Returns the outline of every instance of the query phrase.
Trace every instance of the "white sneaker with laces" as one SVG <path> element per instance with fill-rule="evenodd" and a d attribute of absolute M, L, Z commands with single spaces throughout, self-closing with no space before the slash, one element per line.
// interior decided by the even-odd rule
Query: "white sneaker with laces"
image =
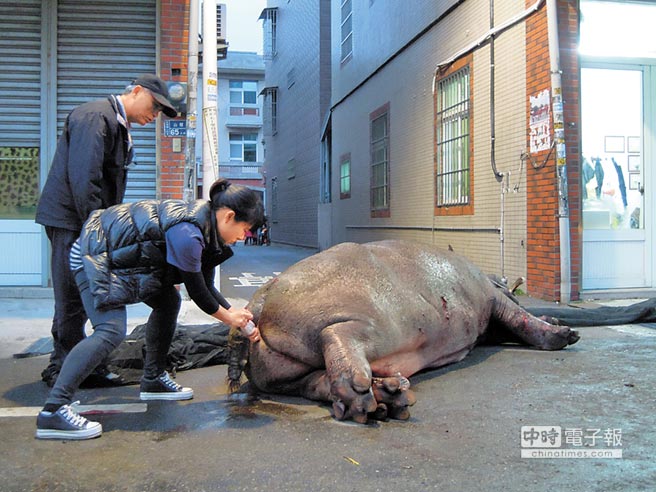
<path fill-rule="evenodd" d="M 140 389 L 140 399 L 145 401 L 152 400 L 187 400 L 193 398 L 193 389 L 188 387 L 183 387 L 171 379 L 168 373 L 165 371 L 154 381 L 142 381 Z"/>
<path fill-rule="evenodd" d="M 36 438 L 41 439 L 58 439 L 81 440 L 90 439 L 98 437 L 102 434 L 102 427 L 100 423 L 91 421 L 80 415 L 75 411 L 74 406 L 79 405 L 79 400 L 69 405 L 64 405 L 54 412 L 41 411 L 37 418 L 37 423 Z"/>

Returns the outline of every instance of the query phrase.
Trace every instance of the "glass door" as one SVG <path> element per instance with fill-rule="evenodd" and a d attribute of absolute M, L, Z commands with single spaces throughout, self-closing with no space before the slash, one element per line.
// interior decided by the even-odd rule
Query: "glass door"
<path fill-rule="evenodd" d="M 646 229 L 651 218 L 645 209 L 644 111 L 645 101 L 645 67 L 599 68 L 584 66 L 581 71 L 582 176 L 582 207 L 583 241 L 582 289 L 643 288 L 651 285 Z"/>

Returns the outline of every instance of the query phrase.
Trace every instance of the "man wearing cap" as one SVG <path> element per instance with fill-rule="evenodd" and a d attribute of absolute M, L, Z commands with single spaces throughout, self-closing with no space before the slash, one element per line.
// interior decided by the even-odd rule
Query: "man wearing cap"
<path fill-rule="evenodd" d="M 170 101 L 166 83 L 155 75 L 145 74 L 133 81 L 123 94 L 85 103 L 74 109 L 68 116 L 53 159 L 49 173 L 38 203 L 35 221 L 44 226 L 51 245 L 51 271 L 55 303 L 52 331 L 54 349 L 47 368 L 42 372 L 42 378 L 50 387 L 54 384 L 64 359 L 69 351 L 85 337 L 84 328 L 87 319 L 77 287 L 69 268 L 69 256 L 71 245 L 79 235 L 83 224 L 91 212 L 97 209 L 103 209 L 122 202 L 126 189 L 127 171 L 134 155 L 130 133 L 131 124 L 145 125 L 155 120 L 160 112 L 171 118 L 178 115 Z M 100 367 L 94 378 L 111 385 L 113 375 Z"/>

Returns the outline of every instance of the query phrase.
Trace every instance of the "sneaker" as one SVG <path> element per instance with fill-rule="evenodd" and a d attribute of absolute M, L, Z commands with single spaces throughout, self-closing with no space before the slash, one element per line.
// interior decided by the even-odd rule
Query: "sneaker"
<path fill-rule="evenodd" d="M 41 411 L 37 418 L 37 422 L 36 439 L 61 439 L 82 440 L 95 438 L 100 436 L 102 432 L 102 427 L 100 423 L 87 420 L 85 417 L 81 416 L 73 409 L 73 405 L 80 404 L 76 402 L 71 405 L 63 405 L 55 412 L 51 412 Z"/>
<path fill-rule="evenodd" d="M 179 385 L 169 377 L 169 374 L 165 371 L 154 381 L 142 381 L 140 391 L 140 400 L 187 400 L 193 398 L 193 389 Z"/>

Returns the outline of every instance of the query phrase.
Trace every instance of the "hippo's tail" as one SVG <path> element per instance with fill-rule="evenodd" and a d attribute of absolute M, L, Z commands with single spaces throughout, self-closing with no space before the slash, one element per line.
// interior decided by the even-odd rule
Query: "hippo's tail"
<path fill-rule="evenodd" d="M 247 362 L 249 347 L 249 340 L 243 336 L 239 330 L 234 328 L 230 330 L 228 341 L 228 348 L 229 352 L 228 359 L 227 383 L 229 389 L 229 393 L 233 394 L 239 392 L 241 385 L 241 377 L 244 372 L 244 369 Z"/>

